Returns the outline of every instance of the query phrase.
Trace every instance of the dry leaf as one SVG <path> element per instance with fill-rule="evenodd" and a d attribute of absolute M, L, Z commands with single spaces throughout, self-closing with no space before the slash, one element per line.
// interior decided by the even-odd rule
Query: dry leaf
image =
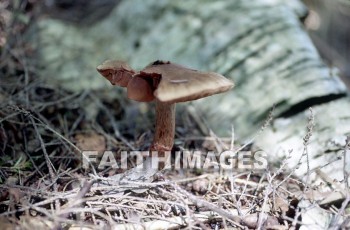
<path fill-rule="evenodd" d="M 103 153 L 106 149 L 106 142 L 105 137 L 96 133 L 88 133 L 86 134 L 78 134 L 74 137 L 76 144 L 76 146 L 80 149 L 84 151 L 98 151 L 99 154 L 103 154 Z"/>

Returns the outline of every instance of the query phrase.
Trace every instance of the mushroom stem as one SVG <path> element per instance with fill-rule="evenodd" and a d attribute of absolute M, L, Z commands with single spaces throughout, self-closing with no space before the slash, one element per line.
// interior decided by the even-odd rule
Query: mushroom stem
<path fill-rule="evenodd" d="M 162 152 L 171 150 L 173 146 L 175 131 L 175 103 L 168 103 L 162 102 L 156 99 L 156 119 L 155 134 L 153 142 L 150 148 L 151 151 L 157 151 Z"/>

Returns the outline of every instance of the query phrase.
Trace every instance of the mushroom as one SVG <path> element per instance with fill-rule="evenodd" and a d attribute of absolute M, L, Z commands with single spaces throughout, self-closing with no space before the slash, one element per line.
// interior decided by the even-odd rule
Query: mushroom
<path fill-rule="evenodd" d="M 97 67 L 97 71 L 109 81 L 113 85 L 117 85 L 123 87 L 127 87 L 128 84 L 131 79 L 133 74 L 135 74 L 135 72 L 126 62 L 122 61 L 115 61 L 107 60 Z"/>
<path fill-rule="evenodd" d="M 126 63 L 118 61 L 106 61 L 96 69 L 113 84 L 117 84 L 124 87 L 124 83 L 128 82 L 127 87 L 127 94 L 130 99 L 142 102 L 149 102 L 155 100 L 156 106 L 156 122 L 154 139 L 150 148 L 151 151 L 158 151 L 162 152 L 171 150 L 173 146 L 175 131 L 175 104 L 179 102 L 184 102 L 198 99 L 227 91 L 234 86 L 233 82 L 221 75 L 213 72 L 203 72 L 191 69 L 174 63 L 161 61 L 155 61 L 137 73 L 129 67 Z"/>

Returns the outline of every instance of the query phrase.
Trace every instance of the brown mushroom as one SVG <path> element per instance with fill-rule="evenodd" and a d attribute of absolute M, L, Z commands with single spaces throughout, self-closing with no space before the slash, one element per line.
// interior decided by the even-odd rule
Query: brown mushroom
<path fill-rule="evenodd" d="M 127 84 L 128 98 L 138 101 L 145 102 L 155 100 L 156 104 L 156 129 L 153 141 L 151 147 L 151 151 L 170 151 L 173 145 L 175 130 L 175 104 L 179 102 L 184 102 L 198 99 L 227 91 L 234 86 L 233 82 L 227 79 L 221 75 L 213 72 L 203 72 L 187 68 L 170 62 L 156 61 L 146 67 L 138 73 L 133 75 L 131 79 L 127 76 L 128 86 Z M 125 68 L 121 68 L 118 61 L 118 66 L 112 70 L 121 69 L 125 72 Z M 109 72 L 106 70 L 102 70 L 102 72 Z M 131 67 L 128 73 L 131 73 Z M 99 71 L 101 73 L 101 67 Z"/>
<path fill-rule="evenodd" d="M 131 79 L 133 74 L 135 74 L 135 72 L 126 62 L 122 61 L 115 61 L 107 60 L 97 67 L 97 71 L 109 81 L 110 81 L 112 85 L 117 85 L 122 87 L 126 87 Z"/>

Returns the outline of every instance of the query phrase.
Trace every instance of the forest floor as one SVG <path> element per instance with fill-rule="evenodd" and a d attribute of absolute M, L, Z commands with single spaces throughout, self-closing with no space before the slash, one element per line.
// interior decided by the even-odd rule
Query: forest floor
<path fill-rule="evenodd" d="M 61 89 L 55 85 L 50 85 L 37 74 L 36 51 L 24 35 L 37 16 L 36 1 L 23 1 L 15 7 L 10 0 L 0 2 L 0 157 L 0 221 L 1 229 L 123 229 L 229 229 L 282 229 L 299 228 L 302 224 L 308 228 L 350 228 L 349 186 L 344 182 L 334 181 L 323 175 L 324 183 L 316 186 L 293 175 L 295 169 L 288 171 L 286 165 L 287 159 L 278 165 L 269 165 L 265 170 L 236 170 L 225 172 L 212 165 L 208 168 L 162 170 L 145 181 L 121 183 L 120 177 L 127 175 L 135 167 L 135 157 L 129 162 L 127 169 L 107 167 L 101 169 L 83 168 L 82 150 L 94 150 L 100 153 L 111 149 L 119 158 L 124 150 L 146 150 L 150 144 L 151 132 L 138 133 L 135 139 L 132 126 L 118 129 L 117 120 L 123 116 L 126 108 L 116 98 L 112 101 L 102 93 L 91 91 L 75 93 Z M 196 149 L 201 153 L 229 151 L 234 153 L 260 151 L 251 147 L 250 143 L 243 145 L 233 142 L 234 132 L 231 139 L 219 139 L 214 133 L 210 136 L 202 136 L 194 127 L 190 117 L 183 116 L 176 130 L 176 140 L 172 155 L 173 159 L 177 151 Z M 305 126 L 304 152 L 307 156 L 308 143 L 313 127 L 313 116 L 311 112 L 307 128 Z M 96 116 L 87 113 L 85 106 L 98 103 Z M 257 135 L 264 135 L 263 130 L 273 118 L 271 114 Z M 200 160 L 204 161 L 206 156 L 202 155 Z"/>

